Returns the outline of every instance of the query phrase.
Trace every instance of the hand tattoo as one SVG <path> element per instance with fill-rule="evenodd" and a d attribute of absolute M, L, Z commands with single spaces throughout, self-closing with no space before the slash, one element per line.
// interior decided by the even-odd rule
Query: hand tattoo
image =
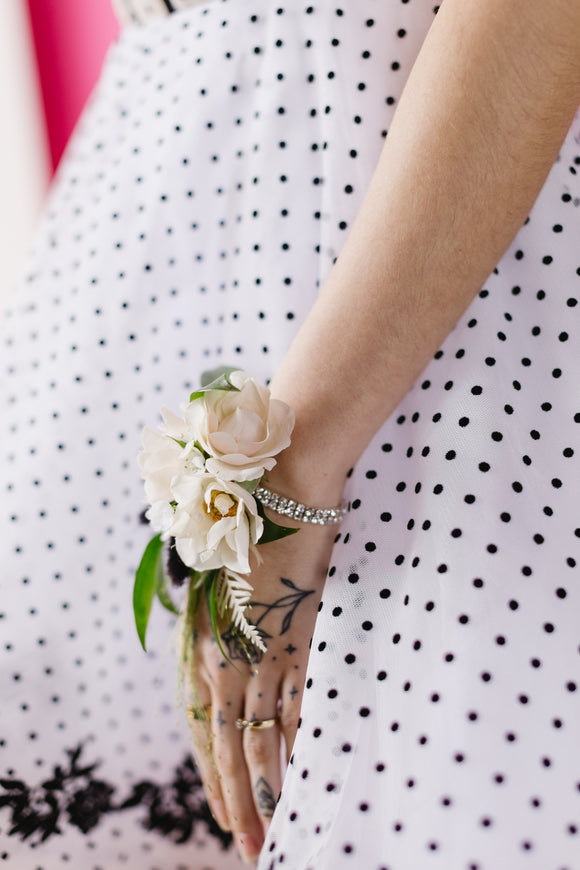
<path fill-rule="evenodd" d="M 254 787 L 256 795 L 258 809 L 261 815 L 266 818 L 272 818 L 276 804 L 276 799 L 273 790 L 267 781 L 261 776 L 257 781 Z"/>
<path fill-rule="evenodd" d="M 290 629 L 293 618 L 297 608 L 305 598 L 314 593 L 314 590 L 302 590 L 298 588 L 292 580 L 281 577 L 280 582 L 285 586 L 293 591 L 281 597 L 271 604 L 261 602 L 251 601 L 252 612 L 259 608 L 263 608 L 263 612 L 259 618 L 254 623 L 257 628 L 269 613 L 275 610 L 280 610 L 287 611 L 283 617 L 279 634 L 282 635 Z"/>
<path fill-rule="evenodd" d="M 272 636 L 260 626 L 263 621 L 272 611 L 280 610 L 284 612 L 279 633 L 281 636 L 290 629 L 296 610 L 303 600 L 315 592 L 312 590 L 301 590 L 292 580 L 285 578 L 280 578 L 280 582 L 292 591 L 287 594 L 283 595 L 271 604 L 253 601 L 251 602 L 252 614 L 262 608 L 262 612 L 258 619 L 254 619 L 254 624 L 259 631 L 263 640 L 268 641 Z M 227 648 L 228 655 L 231 661 L 241 660 L 253 665 L 261 663 L 264 654 L 253 645 L 248 644 L 232 624 L 222 635 L 222 639 Z M 291 655 L 297 648 L 290 643 L 284 650 Z"/>
<path fill-rule="evenodd" d="M 256 647 L 247 643 L 235 627 L 232 624 L 222 635 L 222 639 L 227 649 L 229 659 L 232 661 L 240 660 L 253 665 L 259 664 L 263 658 L 263 652 Z M 262 638 L 265 639 L 272 637 L 263 631 L 260 631 Z"/>

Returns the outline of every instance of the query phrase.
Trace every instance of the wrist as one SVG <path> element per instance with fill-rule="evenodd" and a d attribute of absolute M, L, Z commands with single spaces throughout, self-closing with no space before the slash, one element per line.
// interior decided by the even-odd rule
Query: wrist
<path fill-rule="evenodd" d="M 290 447 L 280 453 L 275 467 L 265 473 L 262 481 L 264 486 L 280 495 L 309 506 L 331 508 L 341 506 L 348 469 L 340 470 L 335 463 L 332 468 L 326 467 L 327 457 L 319 458 L 315 452 L 309 455 L 307 450 L 300 449 L 293 443 Z"/>
<path fill-rule="evenodd" d="M 273 491 L 265 486 L 264 480 L 253 491 L 253 495 L 257 502 L 272 512 L 292 519 L 302 523 L 307 523 L 315 525 L 339 525 L 346 514 L 346 509 L 343 505 L 324 506 L 317 504 L 306 504 L 284 495 Z"/>
<path fill-rule="evenodd" d="M 291 444 L 277 455 L 277 465 L 264 475 L 264 483 L 268 488 L 306 504 L 337 506 L 341 503 L 348 473 L 358 459 L 359 455 L 357 432 L 353 432 L 351 424 L 354 415 L 348 406 L 348 401 L 337 404 L 336 391 L 324 389 L 321 383 L 303 385 L 279 372 L 270 385 L 272 396 L 285 402 L 294 410 L 295 424 L 291 436 Z M 342 422 L 345 415 L 349 418 L 346 426 Z"/>

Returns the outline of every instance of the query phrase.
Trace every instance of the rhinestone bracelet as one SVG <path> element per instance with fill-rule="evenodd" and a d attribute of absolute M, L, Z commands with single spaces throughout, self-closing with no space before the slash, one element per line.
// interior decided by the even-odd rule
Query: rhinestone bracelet
<path fill-rule="evenodd" d="M 341 522 L 347 511 L 345 507 L 325 508 L 310 507 L 275 493 L 260 485 L 253 492 L 254 497 L 263 505 L 276 513 L 304 522 L 322 525 L 337 524 Z"/>

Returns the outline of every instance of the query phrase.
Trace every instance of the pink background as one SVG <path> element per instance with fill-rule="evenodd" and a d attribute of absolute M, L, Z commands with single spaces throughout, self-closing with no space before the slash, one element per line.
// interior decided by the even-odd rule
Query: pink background
<path fill-rule="evenodd" d="M 48 138 L 53 169 L 57 166 L 71 131 L 90 92 L 96 81 L 107 47 L 117 34 L 117 26 L 109 0 L 28 0 L 28 4 L 39 72 Z"/>

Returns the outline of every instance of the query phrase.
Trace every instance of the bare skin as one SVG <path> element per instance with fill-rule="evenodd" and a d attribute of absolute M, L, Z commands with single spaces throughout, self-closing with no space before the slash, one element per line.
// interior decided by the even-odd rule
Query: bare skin
<path fill-rule="evenodd" d="M 289 757 L 298 725 L 309 647 L 336 530 L 336 527 L 302 527 L 298 535 L 261 547 L 263 563 L 251 572 L 255 602 L 250 617 L 265 635 L 267 654 L 258 651 L 249 664 L 231 633 L 225 632 L 222 639 L 232 664 L 226 663 L 213 638 L 204 606 L 199 611 L 193 682 L 200 703 L 212 705 L 211 723 L 192 722 L 197 758 L 212 811 L 221 827 L 233 830 L 241 854 L 252 858 L 258 854 L 281 788 L 280 754 L 282 737 Z M 241 730 L 236 727 L 235 719 L 270 719 L 278 716 L 280 725 L 264 731 Z M 295 542 L 300 537 L 300 548 Z"/>
<path fill-rule="evenodd" d="M 292 443 L 268 477 L 270 488 L 310 504 L 338 504 L 347 474 L 373 436 L 399 403 L 487 278 L 523 223 L 548 174 L 580 102 L 580 0 L 445 0 L 425 41 L 404 92 L 367 194 L 337 263 L 272 382 L 272 393 L 294 407 L 297 421 Z M 280 790 L 279 730 L 240 733 L 232 724 L 237 716 L 273 717 L 281 699 L 282 730 L 289 751 L 295 736 L 310 638 L 336 529 L 303 527 L 298 536 L 263 547 L 264 564 L 251 573 L 257 601 L 273 605 L 281 596 L 281 578 L 291 579 L 298 589 L 313 592 L 299 601 L 290 629 L 280 635 L 276 607 L 263 619 L 269 635 L 268 652 L 256 668 L 222 668 L 207 625 L 199 623 L 197 684 L 201 697 L 214 705 L 211 729 L 197 723 L 200 766 L 214 812 L 222 825 L 233 830 L 242 855 L 256 857 L 271 815 L 270 795 Z M 208 751 L 209 730 L 214 735 Z"/>

